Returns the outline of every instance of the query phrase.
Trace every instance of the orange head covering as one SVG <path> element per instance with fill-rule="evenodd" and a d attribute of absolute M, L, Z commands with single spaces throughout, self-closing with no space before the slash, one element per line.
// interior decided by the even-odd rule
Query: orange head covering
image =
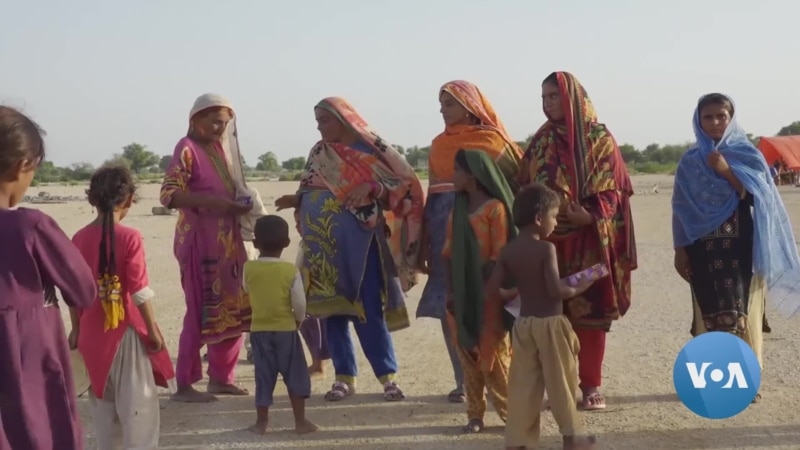
<path fill-rule="evenodd" d="M 514 177 L 523 152 L 508 134 L 504 126 L 496 114 L 491 104 L 474 84 L 460 79 L 443 84 L 439 92 L 446 92 L 452 96 L 481 122 L 476 125 L 457 125 L 449 126 L 433 140 L 429 156 L 430 186 L 435 189 L 435 185 L 451 186 L 453 174 L 455 154 L 461 149 L 480 150 L 485 152 L 497 163 L 508 180 L 516 183 Z"/>

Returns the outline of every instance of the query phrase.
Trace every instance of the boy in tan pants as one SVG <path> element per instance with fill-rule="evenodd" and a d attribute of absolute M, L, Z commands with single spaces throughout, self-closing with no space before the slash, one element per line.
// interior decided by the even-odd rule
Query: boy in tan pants
<path fill-rule="evenodd" d="M 515 225 L 519 228 L 519 236 L 503 249 L 491 278 L 486 287 L 488 296 L 499 297 L 501 284 L 508 278 L 515 281 L 520 297 L 520 312 L 512 332 L 512 359 L 509 376 L 508 415 L 505 434 L 506 448 L 510 450 L 534 449 L 539 442 L 541 410 L 545 389 L 548 395 L 552 412 L 563 436 L 563 449 L 593 449 L 595 440 L 593 435 L 582 439 L 577 436 L 585 428 L 577 409 L 576 393 L 578 388 L 577 357 L 579 349 L 578 339 L 562 309 L 563 300 L 579 295 L 591 286 L 593 281 L 585 279 L 573 287 L 559 278 L 558 267 L 554 245 L 545 240 L 555 229 L 560 201 L 556 194 L 545 186 L 537 184 L 522 190 L 515 199 L 513 209 Z"/>

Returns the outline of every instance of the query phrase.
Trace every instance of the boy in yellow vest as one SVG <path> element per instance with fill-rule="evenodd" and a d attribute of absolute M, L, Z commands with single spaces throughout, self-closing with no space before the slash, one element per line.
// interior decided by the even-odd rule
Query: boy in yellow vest
<path fill-rule="evenodd" d="M 243 270 L 243 285 L 250 297 L 252 312 L 250 339 L 255 368 L 257 421 L 248 430 L 258 434 L 265 434 L 267 429 L 269 409 L 273 402 L 273 394 L 279 373 L 286 385 L 295 419 L 295 430 L 299 435 L 315 431 L 319 428 L 305 418 L 305 401 L 310 395 L 311 383 L 302 345 L 297 331 L 305 316 L 306 304 L 305 293 L 301 276 L 295 264 L 281 260 L 282 251 L 290 245 L 289 226 L 285 220 L 275 214 L 258 218 L 254 228 L 254 246 L 259 252 L 259 259 L 245 263 Z"/>

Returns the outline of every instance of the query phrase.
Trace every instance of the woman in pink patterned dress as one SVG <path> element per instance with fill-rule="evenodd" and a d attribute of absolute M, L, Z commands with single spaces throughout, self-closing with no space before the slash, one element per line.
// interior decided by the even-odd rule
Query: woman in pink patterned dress
<path fill-rule="evenodd" d="M 247 395 L 248 391 L 234 384 L 234 374 L 245 332 L 249 330 L 251 313 L 249 299 L 242 289 L 241 271 L 247 255 L 242 234 L 246 216 L 251 210 L 263 208 L 257 195 L 251 197 L 253 204 L 236 201 L 246 189 L 241 181 L 241 162 L 237 144 L 234 112 L 228 101 L 216 94 L 206 94 L 198 98 L 190 114 L 190 128 L 188 134 L 178 142 L 161 188 L 161 204 L 180 211 L 175 234 L 174 253 L 179 265 L 187 309 L 180 338 L 176 371 L 177 391 L 171 398 L 176 401 L 203 402 L 215 400 L 214 394 Z M 200 349 L 205 344 L 208 349 L 208 393 L 198 392 L 192 385 L 203 379 Z"/>

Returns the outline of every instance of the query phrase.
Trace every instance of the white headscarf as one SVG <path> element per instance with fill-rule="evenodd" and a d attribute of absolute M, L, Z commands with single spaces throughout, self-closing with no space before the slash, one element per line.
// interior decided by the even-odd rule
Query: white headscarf
<path fill-rule="evenodd" d="M 248 188 L 245 179 L 242 158 L 239 147 L 235 112 L 230 102 L 224 97 L 218 94 L 206 93 L 197 98 L 189 114 L 190 121 L 199 112 L 212 107 L 226 107 L 231 111 L 232 119 L 228 124 L 220 142 L 231 175 L 234 182 L 237 197 L 242 196 L 250 196 L 253 206 L 252 210 L 247 214 L 240 217 L 240 222 L 242 237 L 244 241 L 252 241 L 255 223 L 258 218 L 268 213 L 257 190 Z M 247 253 L 251 253 L 250 248 Z"/>

